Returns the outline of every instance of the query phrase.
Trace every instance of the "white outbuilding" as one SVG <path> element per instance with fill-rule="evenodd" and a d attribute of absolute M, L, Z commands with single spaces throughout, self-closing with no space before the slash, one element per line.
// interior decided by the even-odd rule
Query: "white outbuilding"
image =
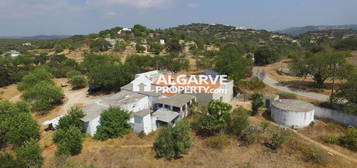
<path fill-rule="evenodd" d="M 314 114 L 315 110 L 313 105 L 310 103 L 305 102 L 300 100 L 286 99 L 278 99 L 280 100 L 273 101 L 271 104 L 271 116 L 273 120 L 279 124 L 295 128 L 302 128 L 307 126 L 311 124 L 314 120 Z"/>

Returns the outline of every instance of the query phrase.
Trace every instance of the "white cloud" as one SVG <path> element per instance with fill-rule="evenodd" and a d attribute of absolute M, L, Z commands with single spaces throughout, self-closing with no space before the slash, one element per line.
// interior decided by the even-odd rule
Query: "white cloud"
<path fill-rule="evenodd" d="M 137 8 L 163 8 L 167 7 L 176 0 L 87 0 L 87 4 L 91 6 L 95 6 L 112 7 L 116 7 L 121 6 Z"/>
<path fill-rule="evenodd" d="M 197 3 L 189 3 L 187 6 L 190 8 L 197 8 L 201 6 L 201 4 Z"/>

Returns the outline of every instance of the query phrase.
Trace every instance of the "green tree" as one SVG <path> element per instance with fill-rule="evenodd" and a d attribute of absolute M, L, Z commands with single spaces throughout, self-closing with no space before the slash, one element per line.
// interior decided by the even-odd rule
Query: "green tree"
<path fill-rule="evenodd" d="M 15 159 L 11 154 L 3 152 L 0 152 L 0 168 L 22 168 L 25 166 L 16 160 Z"/>
<path fill-rule="evenodd" d="M 340 143 L 345 147 L 353 151 L 357 151 L 357 128 L 349 128 L 346 132 L 344 136 L 340 137 Z"/>
<path fill-rule="evenodd" d="M 244 129 L 246 129 L 249 125 L 249 119 L 248 121 L 249 116 L 248 112 L 244 109 L 241 107 L 236 109 L 232 112 L 231 117 L 229 124 L 229 128 L 231 133 L 235 135 L 240 135 Z"/>
<path fill-rule="evenodd" d="M 106 51 L 110 49 L 111 48 L 112 48 L 111 44 L 107 41 L 104 39 L 100 38 L 98 39 L 93 41 L 90 45 L 91 50 L 97 52 L 102 51 Z"/>
<path fill-rule="evenodd" d="M 236 82 L 246 77 L 250 69 L 250 60 L 242 56 L 240 52 L 236 46 L 234 45 L 227 45 L 222 48 L 218 53 L 216 59 L 216 67 L 219 72 L 227 75 L 231 78 Z"/>
<path fill-rule="evenodd" d="M 52 80 L 53 77 L 51 73 L 49 73 L 46 69 L 42 68 L 36 68 L 34 71 L 23 77 L 22 81 L 21 82 L 17 84 L 17 88 L 21 91 L 22 91 L 29 88 L 33 87 L 35 85 L 40 82 L 45 82 L 49 84 L 53 84 L 54 86 L 54 82 Z"/>
<path fill-rule="evenodd" d="M 99 90 L 119 90 L 121 86 L 122 86 L 130 82 L 131 79 L 133 79 L 134 75 L 129 72 L 128 71 L 123 65 L 109 64 L 99 64 L 101 65 L 97 65 L 90 69 L 88 76 L 89 84 L 90 89 Z"/>
<path fill-rule="evenodd" d="M 143 45 L 139 44 L 135 44 L 137 45 L 135 47 L 137 52 L 139 53 L 143 53 L 146 49 Z"/>
<path fill-rule="evenodd" d="M 292 66 L 292 70 L 304 76 L 312 75 L 315 82 L 315 86 L 318 88 L 323 88 L 324 84 L 327 79 L 342 78 L 346 78 L 349 73 L 352 69 L 351 65 L 347 64 L 346 57 L 350 54 L 343 52 L 326 51 L 324 52 L 319 52 L 312 55 L 301 60 L 295 60 Z"/>
<path fill-rule="evenodd" d="M 260 47 L 254 52 L 254 56 L 256 65 L 264 65 L 273 63 L 279 60 L 279 56 L 276 51 L 275 52 L 272 48 L 264 47 Z"/>
<path fill-rule="evenodd" d="M 182 154 L 186 154 L 189 150 L 192 144 L 192 138 L 190 134 L 190 128 L 186 121 L 177 121 L 175 128 L 171 125 L 163 128 L 159 131 L 154 143 L 154 149 L 158 157 L 164 157 L 168 159 L 175 159 L 179 158 Z"/>
<path fill-rule="evenodd" d="M 83 136 L 80 129 L 74 126 L 70 126 L 69 128 L 65 129 L 57 129 L 53 137 L 53 142 L 57 145 L 56 154 L 57 155 L 76 155 L 80 153 L 82 149 L 82 146 Z"/>
<path fill-rule="evenodd" d="M 13 130 L 14 129 L 9 127 L 17 127 L 17 124 L 16 126 L 11 123 L 12 120 L 20 114 L 28 114 L 29 112 L 29 107 L 25 104 L 23 102 L 19 102 L 15 104 L 7 101 L 2 101 L 4 102 L 0 102 L 0 145 L 4 144 L 6 143 L 6 139 L 5 137 L 9 132 L 9 130 Z"/>
<path fill-rule="evenodd" d="M 57 124 L 57 129 L 67 129 L 72 126 L 73 126 L 79 129 L 79 130 L 83 130 L 83 121 L 81 120 L 85 115 L 82 109 L 81 109 L 77 107 L 72 107 L 69 113 L 61 118 L 60 119 L 58 125 Z"/>
<path fill-rule="evenodd" d="M 123 41 L 119 41 L 119 43 L 118 41 L 114 47 L 114 51 L 121 52 L 125 51 L 127 44 Z"/>
<path fill-rule="evenodd" d="M 230 117 L 229 111 L 231 110 L 232 106 L 219 100 L 213 100 L 209 103 L 208 108 L 208 113 L 199 115 L 198 116 L 195 120 L 192 125 L 199 135 L 206 136 L 211 136 L 216 135 L 223 132 L 227 129 L 229 123 Z"/>
<path fill-rule="evenodd" d="M 1 121 L 5 123 L 4 124 L 8 125 L 4 130 L 3 135 L 4 133 L 4 138 L 7 143 L 12 144 L 16 146 L 21 146 L 23 143 L 32 139 L 38 139 L 39 137 L 39 127 L 36 121 L 32 119 L 32 116 L 28 113 L 18 113 L 20 114 L 15 114 L 11 117 L 4 121 Z"/>
<path fill-rule="evenodd" d="M 353 72 L 347 79 L 347 81 L 343 84 L 341 85 L 336 94 L 336 98 L 340 99 L 340 101 L 345 102 L 342 100 L 347 100 L 347 101 L 344 105 L 344 111 L 348 113 L 355 114 L 357 114 L 357 72 Z"/>
<path fill-rule="evenodd" d="M 75 75 L 77 76 L 73 76 L 70 80 L 69 83 L 72 85 L 73 89 L 79 89 L 83 88 L 87 86 L 87 81 L 84 75 Z"/>
<path fill-rule="evenodd" d="M 41 155 L 41 149 L 37 142 L 37 141 L 32 139 L 24 143 L 24 145 L 16 149 L 15 151 L 17 159 L 22 165 L 25 165 L 25 167 L 35 168 L 39 168 L 41 167 L 43 162 L 43 158 Z"/>
<path fill-rule="evenodd" d="M 49 110 L 55 105 L 61 103 L 62 99 L 64 96 L 62 89 L 56 86 L 44 81 L 41 81 L 30 88 L 24 91 L 22 95 L 23 98 L 32 105 L 32 109 L 36 111 L 45 112 Z"/>
<path fill-rule="evenodd" d="M 112 107 L 102 113 L 99 121 L 100 125 L 97 127 L 97 131 L 94 137 L 98 139 L 103 141 L 108 139 L 117 138 L 129 133 L 130 129 L 131 128 L 129 123 L 128 122 L 130 118 L 130 116 L 128 112 L 118 108 L 112 108 Z"/>
<path fill-rule="evenodd" d="M 155 54 L 160 54 L 160 53 L 164 48 L 164 46 L 157 42 L 155 42 L 151 44 L 149 50 L 149 52 L 153 52 Z"/>
<path fill-rule="evenodd" d="M 258 93 L 254 93 L 252 96 L 252 115 L 254 115 L 258 114 L 260 108 L 263 107 L 264 103 L 264 99 L 262 94 Z"/>

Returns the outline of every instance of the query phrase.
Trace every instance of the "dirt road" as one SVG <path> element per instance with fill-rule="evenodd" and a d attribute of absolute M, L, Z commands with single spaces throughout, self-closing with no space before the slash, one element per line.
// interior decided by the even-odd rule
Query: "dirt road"
<path fill-rule="evenodd" d="M 295 94 L 312 99 L 324 102 L 325 101 L 329 101 L 329 96 L 313 92 L 309 92 L 297 89 L 291 88 L 288 87 L 283 85 L 275 80 L 269 77 L 265 71 L 260 69 L 254 68 L 253 69 L 253 76 L 254 76 L 261 80 L 267 85 L 271 87 L 279 90 L 283 92 L 291 93 Z"/>

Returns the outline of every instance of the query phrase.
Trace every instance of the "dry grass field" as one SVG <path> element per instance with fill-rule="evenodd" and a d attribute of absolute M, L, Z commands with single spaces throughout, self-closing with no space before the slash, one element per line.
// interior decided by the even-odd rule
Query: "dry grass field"
<path fill-rule="evenodd" d="M 195 168 L 240 167 L 244 168 L 248 167 L 267 168 L 275 167 L 280 168 L 287 168 L 285 167 L 298 168 L 302 167 L 311 168 L 319 167 L 336 168 L 342 167 L 349 168 L 353 168 L 355 165 L 341 158 L 324 153 L 323 156 L 327 158 L 327 162 L 317 163 L 313 161 L 307 160 L 303 149 L 313 148 L 302 140 L 296 137 L 292 137 L 290 142 L 277 151 L 272 150 L 264 145 L 264 137 L 256 143 L 249 146 L 242 145 L 242 142 L 235 137 L 229 137 L 228 144 L 222 149 L 216 149 L 207 146 L 207 140 L 196 136 L 192 133 L 194 137 L 194 143 L 189 153 L 181 158 L 176 160 L 157 159 L 151 146 L 154 140 L 155 135 L 149 135 L 141 139 L 132 133 L 121 138 L 114 139 L 103 142 L 87 137 L 84 142 L 81 154 L 66 159 L 66 161 L 62 158 L 56 158 L 53 151 L 44 151 L 45 161 L 44 167 L 77 167 L 94 166 L 100 168 L 109 168 L 113 167 L 120 168 L 165 168 L 169 167 L 178 168 Z"/>

